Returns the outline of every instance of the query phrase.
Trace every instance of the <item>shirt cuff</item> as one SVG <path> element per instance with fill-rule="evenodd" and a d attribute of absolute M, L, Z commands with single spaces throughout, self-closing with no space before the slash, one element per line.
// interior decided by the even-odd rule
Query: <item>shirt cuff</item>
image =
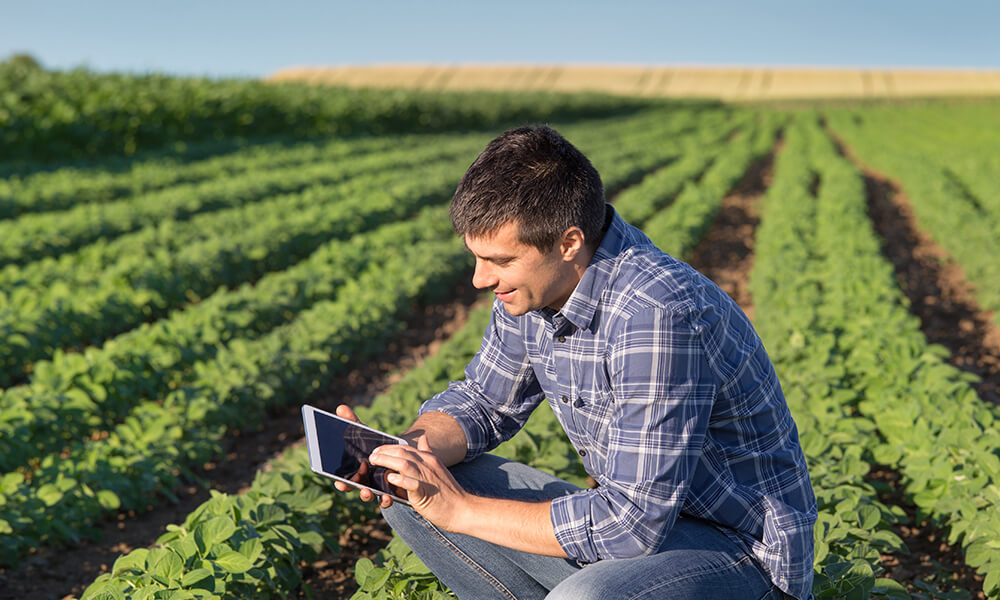
<path fill-rule="evenodd" d="M 601 559 L 593 542 L 591 533 L 592 527 L 589 509 L 593 494 L 598 493 L 592 490 L 583 490 L 575 493 L 557 497 L 551 501 L 550 514 L 554 529 L 555 537 L 568 557 L 584 564 L 596 562 Z"/>
<path fill-rule="evenodd" d="M 446 398 L 441 398 L 449 393 L 446 390 L 423 403 L 417 414 L 423 414 L 427 412 L 442 412 L 454 418 L 464 432 L 467 442 L 466 455 L 462 462 L 471 461 L 486 452 L 488 448 L 488 441 L 485 431 L 477 421 L 465 411 Z"/>

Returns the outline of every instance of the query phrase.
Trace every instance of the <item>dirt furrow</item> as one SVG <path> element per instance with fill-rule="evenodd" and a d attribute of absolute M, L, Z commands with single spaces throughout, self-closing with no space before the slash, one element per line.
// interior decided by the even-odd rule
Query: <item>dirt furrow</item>
<path fill-rule="evenodd" d="M 901 583 L 912 593 L 924 592 L 913 584 L 918 581 L 934 586 L 941 592 L 945 593 L 959 589 L 970 592 L 970 600 L 986 600 L 983 590 L 983 577 L 966 564 L 960 547 L 948 544 L 946 532 L 925 520 L 918 520 L 918 507 L 906 500 L 900 472 L 885 465 L 874 465 L 866 479 L 879 490 L 878 499 L 882 504 L 902 507 L 906 515 L 907 523 L 893 525 L 893 530 L 906 544 L 908 552 L 895 554 L 882 555 L 881 562 L 887 576 Z"/>
<path fill-rule="evenodd" d="M 976 375 L 982 379 L 975 386 L 979 395 L 985 402 L 1000 403 L 1000 328 L 994 323 L 992 313 L 981 308 L 976 301 L 974 287 L 967 281 L 960 265 L 920 228 L 908 199 L 899 183 L 863 165 L 836 136 L 830 133 L 841 154 L 854 163 L 863 173 L 867 194 L 869 215 L 876 231 L 883 241 L 883 254 L 892 263 L 899 286 L 910 302 L 910 311 L 920 319 L 922 331 L 929 342 L 942 345 L 949 350 L 951 365 Z"/>
<path fill-rule="evenodd" d="M 703 238 L 695 247 L 688 263 L 713 281 L 737 302 L 749 318 L 753 319 L 753 306 L 748 284 L 753 265 L 753 252 L 756 228 L 759 223 L 758 204 L 772 181 L 774 159 L 783 144 L 779 141 L 770 155 L 755 162 L 730 194 L 725 197 L 713 222 Z"/>
<path fill-rule="evenodd" d="M 864 169 L 864 177 L 869 203 L 869 213 L 876 230 L 883 240 L 883 253 L 893 265 L 900 287 L 910 301 L 910 311 L 920 318 L 923 332 L 929 342 L 943 345 L 950 351 L 950 363 L 959 369 L 976 374 L 982 379 L 975 386 L 980 397 L 987 402 L 1000 403 L 1000 328 L 994 324 L 992 314 L 980 308 L 974 297 L 974 288 L 966 279 L 961 267 L 935 242 L 919 228 L 911 206 L 899 184 L 873 171 Z"/>
<path fill-rule="evenodd" d="M 899 183 L 865 166 L 829 128 L 828 133 L 842 156 L 853 163 L 862 173 L 866 190 L 869 217 L 877 234 L 881 237 L 883 254 L 893 266 L 898 284 L 910 303 L 910 311 L 920 318 L 922 331 L 929 342 L 942 345 L 950 351 L 949 362 L 956 367 L 982 377 L 975 389 L 984 401 L 1000 403 L 1000 330 L 993 323 L 991 314 L 980 309 L 973 296 L 974 290 L 966 280 L 960 266 L 919 227 L 909 201 Z M 983 577 L 967 566 L 960 548 L 948 545 L 946 532 L 925 519 L 919 522 L 916 507 L 905 499 L 899 472 L 884 465 L 874 467 L 867 479 L 880 489 L 880 501 L 902 507 L 908 518 L 907 523 L 892 527 L 911 551 L 906 554 L 884 555 L 882 562 L 889 576 L 905 584 L 911 592 L 921 592 L 912 582 L 921 581 L 940 586 L 943 592 L 954 585 L 968 591 L 973 599 L 983 598 Z"/>
<path fill-rule="evenodd" d="M 180 523 L 194 509 L 209 498 L 208 489 L 190 483 L 173 491 L 178 499 L 177 503 L 152 507 L 141 513 L 120 513 L 101 524 L 102 541 L 81 543 L 63 548 L 44 548 L 27 556 L 17 568 L 0 570 L 0 600 L 29 598 L 41 600 L 58 599 L 82 593 L 83 589 L 100 574 L 108 571 L 117 557 L 136 548 L 151 545 L 169 523 Z M 406 321 L 406 328 L 383 356 L 358 367 L 332 381 L 325 394 L 310 401 L 313 405 L 332 411 L 339 403 L 365 404 L 378 394 L 385 391 L 408 370 L 416 366 L 465 323 L 469 310 L 480 297 L 470 284 L 471 274 L 453 292 L 449 303 L 417 308 Z M 239 432 L 229 440 L 226 451 L 217 459 L 202 466 L 197 472 L 213 489 L 228 493 L 238 493 L 247 489 L 255 474 L 267 461 L 289 447 L 302 443 L 301 413 L 297 404 L 273 410 L 258 429 Z M 384 545 L 389 540 L 377 533 L 361 538 L 354 532 L 343 538 L 345 556 L 359 553 L 372 538 Z M 353 560 L 346 578 L 353 584 Z M 374 524 L 362 524 L 368 534 Z M 328 560 L 327 567 L 337 563 Z"/>

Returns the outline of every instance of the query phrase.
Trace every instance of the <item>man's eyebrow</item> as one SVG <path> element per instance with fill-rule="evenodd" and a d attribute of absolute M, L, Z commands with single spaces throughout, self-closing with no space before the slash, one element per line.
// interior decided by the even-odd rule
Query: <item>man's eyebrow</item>
<path fill-rule="evenodd" d="M 509 261 L 513 260 L 518 257 L 511 255 L 496 255 L 492 256 L 488 255 L 481 255 L 477 254 L 470 249 L 465 241 L 463 239 L 463 244 L 467 250 L 471 253 L 476 257 L 480 259 L 485 260 L 492 262 L 498 262 Z"/>

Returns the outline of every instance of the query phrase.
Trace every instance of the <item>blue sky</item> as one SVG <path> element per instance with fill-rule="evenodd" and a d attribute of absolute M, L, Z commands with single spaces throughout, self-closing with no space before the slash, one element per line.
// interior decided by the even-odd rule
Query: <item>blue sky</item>
<path fill-rule="evenodd" d="M 101 71 L 161 72 L 213 76 L 264 76 L 285 66 L 390 63 L 592 63 L 662 65 L 845 66 L 872 67 L 962 67 L 1000 69 L 1000 1 L 851 0 L 820 1 L 796 0 L 714 0 L 609 2 L 496 0 L 488 2 L 430 0 L 349 2 L 166 0 L 99 1 L 60 0 L 21 2 L 2 0 L 0 7 L 0 58 L 17 51 L 29 52 L 50 68 L 86 67 Z"/>

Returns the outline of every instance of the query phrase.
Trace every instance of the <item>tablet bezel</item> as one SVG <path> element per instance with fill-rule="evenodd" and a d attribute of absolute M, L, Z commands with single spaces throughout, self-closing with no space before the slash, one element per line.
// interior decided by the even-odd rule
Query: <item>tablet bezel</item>
<path fill-rule="evenodd" d="M 340 481 L 359 489 L 367 489 L 377 496 L 387 495 L 394 500 L 409 505 L 407 500 L 394 494 L 382 491 L 366 485 L 351 481 L 322 469 L 322 463 L 320 456 L 319 442 L 316 432 L 314 413 L 319 413 L 343 422 L 351 426 L 361 428 L 378 434 L 403 445 L 408 445 L 407 441 L 399 437 L 391 435 L 363 424 L 348 420 L 326 411 L 309 405 L 302 405 L 302 412 L 307 448 L 308 446 L 310 468 L 313 472 L 335 480 Z"/>

